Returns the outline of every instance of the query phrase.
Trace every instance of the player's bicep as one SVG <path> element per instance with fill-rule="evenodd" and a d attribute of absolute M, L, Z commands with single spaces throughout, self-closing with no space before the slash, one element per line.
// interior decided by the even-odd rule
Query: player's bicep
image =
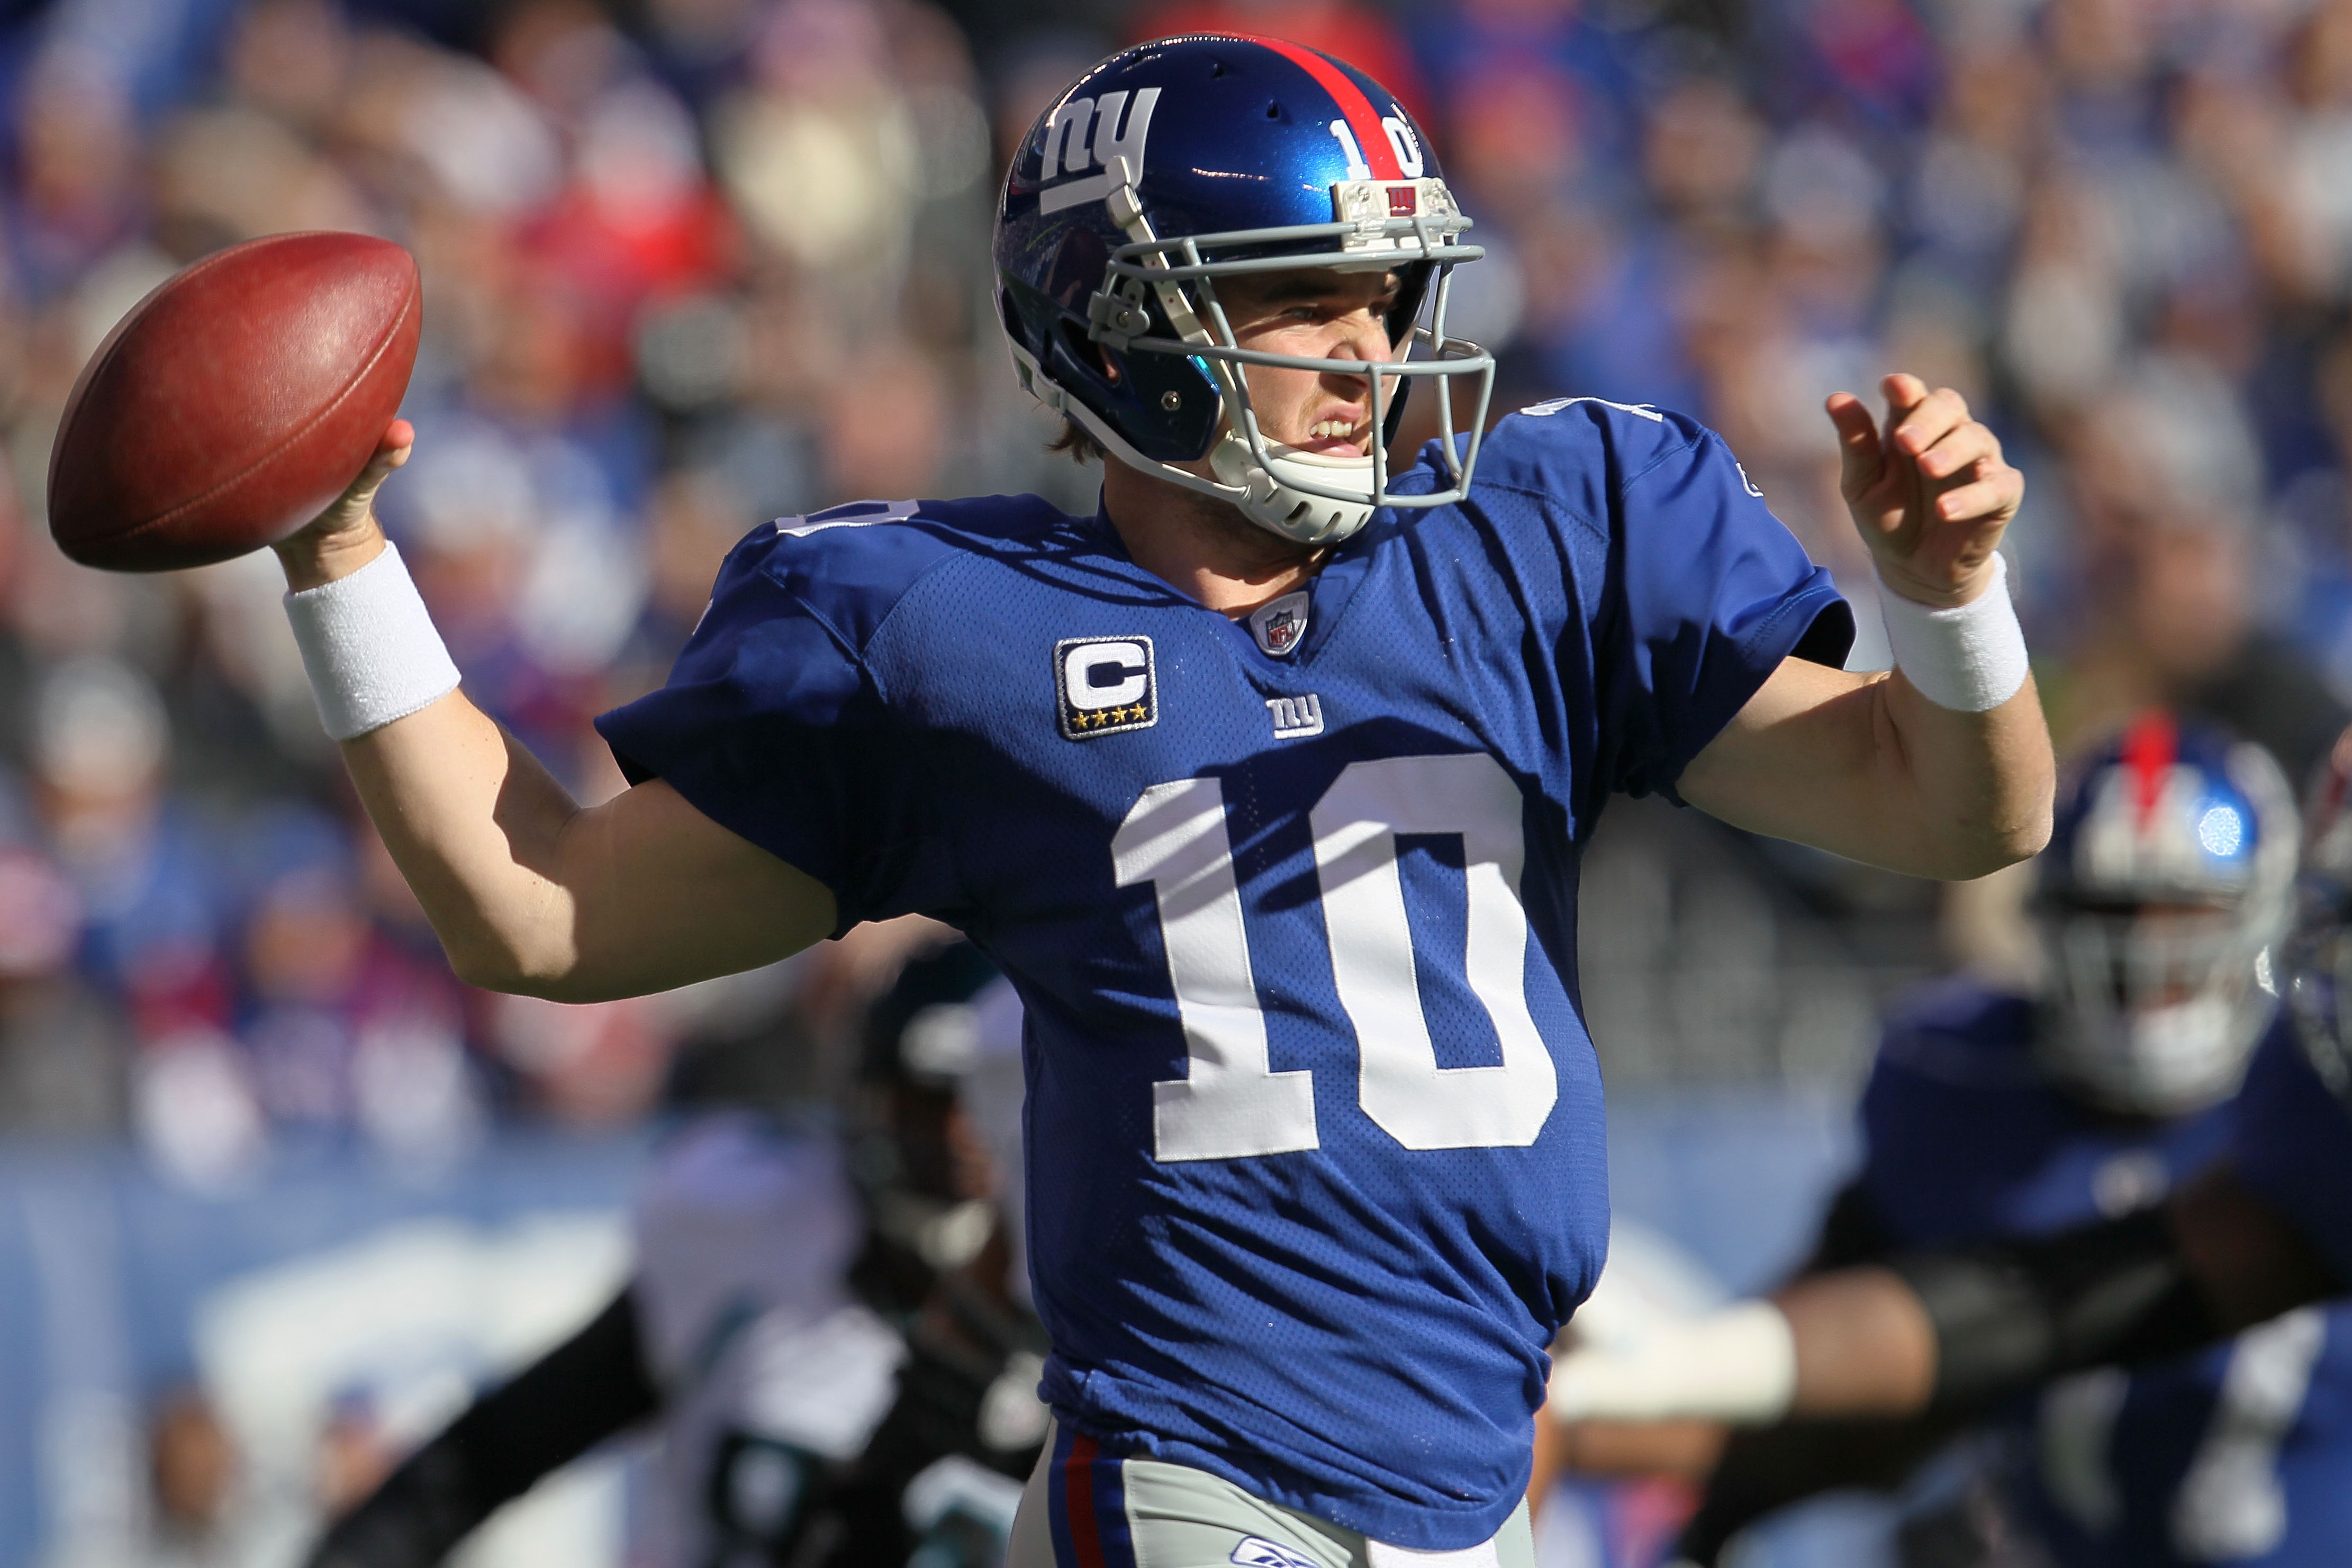
<path fill-rule="evenodd" d="M 565 831 L 560 879 L 571 897 L 577 961 L 561 1000 L 583 1000 L 660 990 L 774 962 L 832 935 L 838 918 L 835 895 L 823 883 L 705 815 L 658 778 L 635 786 L 606 803 L 583 811 Z M 573 992 L 580 983 L 592 986 L 595 997 Z"/>

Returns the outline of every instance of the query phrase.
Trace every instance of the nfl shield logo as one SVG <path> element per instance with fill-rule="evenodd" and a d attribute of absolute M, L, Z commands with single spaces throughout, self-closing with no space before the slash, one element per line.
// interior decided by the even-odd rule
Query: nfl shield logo
<path fill-rule="evenodd" d="M 1304 590 L 1285 595 L 1263 606 L 1249 617 L 1249 624 L 1255 641 L 1265 653 L 1278 658 L 1286 655 L 1297 646 L 1307 625 L 1309 598 Z"/>

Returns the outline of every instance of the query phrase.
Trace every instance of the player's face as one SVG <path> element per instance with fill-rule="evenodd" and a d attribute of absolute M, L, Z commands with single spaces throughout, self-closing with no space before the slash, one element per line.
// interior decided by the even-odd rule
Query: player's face
<path fill-rule="evenodd" d="M 2116 944 L 2109 980 L 2112 1004 L 2128 1014 L 2180 1006 L 2214 984 L 2217 955 L 2225 950 L 2233 928 L 2228 914 L 2205 905 L 2149 903 L 2134 905 L 2119 913 L 2125 940 Z"/>
<path fill-rule="evenodd" d="M 1387 313 L 1396 303 L 1400 284 L 1395 273 L 1314 268 L 1224 278 L 1216 284 L 1216 295 L 1242 348 L 1287 355 L 1376 362 L 1397 357 L 1386 328 Z M 1271 442 L 1327 456 L 1369 456 L 1375 433 L 1370 376 L 1251 365 L 1244 368 L 1250 397 L 1262 434 Z M 1399 378 L 1386 377 L 1381 391 L 1383 409 L 1396 396 Z"/>

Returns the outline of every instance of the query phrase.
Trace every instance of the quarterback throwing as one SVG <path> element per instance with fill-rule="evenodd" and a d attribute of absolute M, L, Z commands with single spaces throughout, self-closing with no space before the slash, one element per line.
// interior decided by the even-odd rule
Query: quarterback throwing
<path fill-rule="evenodd" d="M 1019 1567 L 1192 1563 L 1528 1563 L 1522 1497 L 1550 1342 L 1600 1273 L 1607 1230 L 1601 1092 L 1573 980 L 1578 857 L 1611 793 L 1662 791 L 1745 827 L 1925 876 L 1971 877 L 2033 853 L 2048 832 L 2053 765 L 1996 549 L 2021 483 L 1956 393 L 1890 376 L 1884 423 L 1849 394 L 1832 399 L 1848 503 L 1881 572 L 1897 673 L 1843 673 L 1852 614 L 1710 433 L 1678 414 L 1563 397 L 1483 426 L 1492 359 L 1446 331 L 1450 275 L 1479 255 L 1426 139 L 1389 93 L 1349 65 L 1278 40 L 1199 36 L 1139 46 L 1100 63 L 1055 101 L 1022 148 L 1003 190 L 994 244 L 1002 319 L 1024 384 L 1108 457 L 1099 511 L 1069 517 L 1034 497 L 864 503 L 758 527 L 733 550 L 667 687 L 600 721 L 634 788 L 586 810 L 467 700 L 369 504 L 407 448 L 399 424 L 358 486 L 280 552 L 320 702 L 363 799 L 463 976 L 480 985 L 573 1000 L 650 991 L 770 961 L 860 922 L 921 910 L 966 930 L 1013 978 L 1027 1012 L 1029 1249 L 1056 1431 L 1031 1483 L 1012 1551 Z M 1395 470 L 1386 447 L 1408 393 L 1436 402 L 1443 435 Z"/>

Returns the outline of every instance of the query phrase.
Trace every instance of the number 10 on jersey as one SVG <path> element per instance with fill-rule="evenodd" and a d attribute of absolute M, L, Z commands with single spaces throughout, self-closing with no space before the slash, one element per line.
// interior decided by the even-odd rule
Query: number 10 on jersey
<path fill-rule="evenodd" d="M 1359 761 L 1345 768 L 1311 810 L 1310 826 L 1334 987 L 1358 1039 L 1359 1105 L 1377 1124 L 1408 1149 L 1523 1146 L 1535 1141 L 1558 1095 L 1556 1067 L 1534 1023 L 1526 998 L 1527 920 L 1519 896 L 1524 851 L 1521 793 L 1493 757 L 1474 753 Z M 1189 1060 L 1186 1078 L 1154 1083 L 1155 1157 L 1163 1162 L 1244 1157 L 1319 1148 L 1311 1071 L 1271 1070 L 1264 1015 L 1257 998 L 1221 779 L 1202 777 L 1155 785 L 1144 790 L 1111 841 L 1117 885 L 1151 885 Z M 1419 964 L 1399 868 L 1399 835 L 1446 836 L 1461 841 L 1467 897 L 1465 977 L 1501 1045 L 1501 1065 L 1441 1067 L 1420 998 Z"/>

